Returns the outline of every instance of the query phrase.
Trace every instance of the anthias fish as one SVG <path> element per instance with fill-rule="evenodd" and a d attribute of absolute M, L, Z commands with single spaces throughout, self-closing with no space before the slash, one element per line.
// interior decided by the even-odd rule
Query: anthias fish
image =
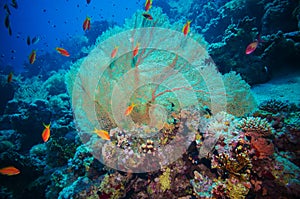
<path fill-rule="evenodd" d="M 13 166 L 7 166 L 9 167 L 5 167 L 1 169 L 0 170 L 0 174 L 9 176 L 16 175 L 20 173 L 20 170 L 16 168 Z"/>
<path fill-rule="evenodd" d="M 105 140 L 110 140 L 110 136 L 108 132 L 104 130 L 100 130 L 96 128 L 95 128 L 93 132 L 95 133 L 100 137 Z"/>
<path fill-rule="evenodd" d="M 70 56 L 69 52 L 65 49 L 60 47 L 56 47 L 56 51 L 60 53 L 62 55 L 68 57 Z"/>
<path fill-rule="evenodd" d="M 83 24 L 83 29 L 84 31 L 89 30 L 90 30 L 90 22 L 91 18 L 90 17 L 86 17 L 86 18 Z"/>
<path fill-rule="evenodd" d="M 112 50 L 111 54 L 111 58 L 115 58 L 116 55 L 118 51 L 119 46 L 114 46 L 116 47 Z"/>
<path fill-rule="evenodd" d="M 45 128 L 42 133 L 42 138 L 44 142 L 47 142 L 49 140 L 50 136 L 50 127 L 51 123 L 50 123 L 47 125 L 46 126 L 43 122 L 43 124 Z"/>
<path fill-rule="evenodd" d="M 124 115 L 126 116 L 130 115 L 136 105 L 137 104 L 132 103 L 130 106 L 129 105 L 125 111 Z"/>
<path fill-rule="evenodd" d="M 146 0 L 145 5 L 145 10 L 148 11 L 152 6 L 152 0 Z"/>
<path fill-rule="evenodd" d="M 153 20 L 153 18 L 150 14 L 146 13 L 141 14 L 144 15 L 142 16 L 149 20 Z"/>
<path fill-rule="evenodd" d="M 36 58 L 36 50 L 32 50 L 31 54 L 29 56 L 29 63 L 32 64 L 35 62 Z"/>
<path fill-rule="evenodd" d="M 138 54 L 140 43 L 137 43 L 137 44 L 133 50 L 133 57 L 134 57 Z"/>
<path fill-rule="evenodd" d="M 254 52 L 261 41 L 261 37 L 259 33 L 257 40 L 251 43 L 246 47 L 245 54 L 248 54 L 246 55 L 253 53 Z"/>
<path fill-rule="evenodd" d="M 182 31 L 185 37 L 189 32 L 190 30 L 190 25 L 191 21 L 189 21 L 191 20 L 187 21 L 182 30 Z"/>

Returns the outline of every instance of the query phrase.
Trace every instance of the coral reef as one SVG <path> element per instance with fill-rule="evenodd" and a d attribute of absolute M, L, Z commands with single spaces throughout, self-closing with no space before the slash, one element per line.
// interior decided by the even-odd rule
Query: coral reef
<path fill-rule="evenodd" d="M 16 88 L 16 85 L 11 83 L 8 83 L 7 80 L 6 76 L 2 75 L 0 75 L 0 92 L 2 93 L 0 101 L 0 114 L 2 115 L 4 112 L 6 106 L 9 100 L 13 99 Z"/>
<path fill-rule="evenodd" d="M 267 100 L 261 103 L 259 107 L 257 107 L 261 110 L 269 112 L 275 114 L 279 112 L 286 111 L 288 111 L 288 107 L 289 108 L 287 103 L 277 100 L 272 99 L 270 99 L 272 100 Z"/>
<path fill-rule="evenodd" d="M 5 94 L 0 101 L 0 167 L 13 165 L 22 172 L 18 175 L 12 176 L 0 175 L 0 198 L 155 198 L 159 199 L 172 198 L 186 199 L 190 198 L 300 198 L 300 155 L 299 151 L 300 137 L 300 106 L 272 98 L 257 106 L 247 82 L 251 84 L 267 81 L 281 67 L 294 67 L 299 53 L 299 2 L 286 0 L 234 1 L 170 1 L 162 0 L 153 4 L 164 5 L 163 9 L 153 7 L 149 12 L 154 20 L 146 20 L 142 15 L 143 11 L 139 10 L 121 26 L 108 27 L 114 25 L 107 21 L 93 22 L 91 31 L 85 32 L 85 36 L 74 37 L 60 44 L 69 49 L 73 60 L 67 60 L 58 54 L 50 53 L 41 56 L 33 65 L 25 64 L 26 72 L 22 74 L 26 79 L 17 76 L 12 83 L 7 83 L 6 76 L 0 75 L 0 91 Z M 254 40 L 259 32 L 264 40 L 251 55 L 245 55 L 245 47 Z M 44 144 L 41 136 L 44 123 L 51 123 L 51 138 Z M 192 20 L 191 32 L 186 37 L 180 32 L 186 20 Z M 108 131 L 109 140 L 105 140 L 93 132 L 94 128 Z M 136 104 L 129 116 L 124 116 L 125 109 L 132 103 Z M 119 44 L 117 57 L 111 57 L 111 50 Z M 208 57 L 207 48 L 212 57 Z"/>
<path fill-rule="evenodd" d="M 266 0 L 253 1 L 243 0 L 235 0 L 231 1 L 190 1 L 194 5 L 169 2 L 169 11 L 176 20 L 183 16 L 187 16 L 193 23 L 192 28 L 203 34 L 205 40 L 209 42 L 208 49 L 210 54 L 221 72 L 226 73 L 233 70 L 238 72 L 250 85 L 265 82 L 269 80 L 274 76 L 283 72 L 292 72 L 297 69 L 297 65 L 299 52 L 299 2 L 295 1 L 281 0 L 274 0 L 270 1 Z M 258 49 L 251 56 L 245 55 L 245 49 L 248 44 L 255 40 L 258 34 L 261 34 L 263 42 L 259 44 Z"/>
<path fill-rule="evenodd" d="M 194 194 L 195 193 L 201 198 L 208 198 L 212 196 L 213 182 L 211 179 L 206 176 L 204 176 L 201 174 L 196 170 L 194 172 L 194 180 L 193 178 L 190 182 L 193 187 Z"/>
<path fill-rule="evenodd" d="M 261 134 L 258 136 L 264 136 L 262 137 L 270 136 L 274 130 L 271 125 L 270 125 L 266 119 L 263 119 L 259 117 L 251 117 L 244 118 L 239 122 L 238 127 L 239 128 L 245 132 L 254 132 L 257 134 Z"/>

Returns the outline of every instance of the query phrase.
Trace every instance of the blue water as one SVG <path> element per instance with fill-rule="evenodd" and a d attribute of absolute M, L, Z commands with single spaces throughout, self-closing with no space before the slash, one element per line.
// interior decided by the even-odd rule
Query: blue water
<path fill-rule="evenodd" d="M 125 18 L 127 18 L 133 14 L 138 8 L 142 8 L 143 4 L 141 1 L 133 1 L 97 0 L 92 0 L 90 4 L 87 4 L 85 0 L 27 0 L 17 1 L 18 5 L 17 10 L 10 6 L 11 15 L 10 16 L 10 20 L 12 31 L 12 36 L 9 35 L 7 30 L 4 25 L 4 21 L 6 14 L 3 8 L 6 3 L 9 4 L 10 0 L 2 0 L 0 6 L 1 6 L 0 17 L 1 24 L 0 27 L 0 67 L 12 66 L 16 73 L 24 70 L 23 65 L 24 61 L 28 63 L 28 57 L 33 49 L 38 49 L 37 53 L 40 54 L 53 51 L 59 45 L 61 41 L 72 37 L 76 35 L 83 35 L 84 33 L 82 25 L 86 17 L 87 16 L 91 17 L 92 22 L 95 21 L 106 20 L 122 24 Z M 27 36 L 33 37 L 35 36 L 39 36 L 40 40 L 37 44 L 28 46 L 26 42 Z"/>

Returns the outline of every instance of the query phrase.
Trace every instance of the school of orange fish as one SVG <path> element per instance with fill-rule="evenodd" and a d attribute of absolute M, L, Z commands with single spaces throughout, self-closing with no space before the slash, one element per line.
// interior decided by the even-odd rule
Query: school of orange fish
<path fill-rule="evenodd" d="M 13 166 L 8 166 L 0 169 L 0 174 L 10 176 L 17 175 L 21 171 Z M 8 29 L 9 35 L 12 35 L 12 31 L 11 29 L 9 17 L 11 13 L 8 4 L 4 4 L 4 8 L 6 11 L 5 23 L 5 27 Z M 245 54 L 249 55 L 255 51 L 261 40 L 259 35 L 257 40 L 251 43 L 246 47 Z M 153 20 L 153 16 L 148 13 L 152 6 L 152 0 L 146 0 L 145 5 L 145 12 L 141 15 L 147 20 Z M 101 139 L 106 140 L 110 140 L 109 132 L 95 128 L 93 132 L 98 135 Z M 43 124 L 45 128 L 42 133 L 42 139 L 45 143 L 50 139 L 50 124 L 47 125 Z M 87 16 L 82 25 L 83 31 L 89 31 L 91 28 L 91 18 Z M 182 29 L 183 36 L 187 36 L 190 31 L 190 25 L 192 21 L 188 20 L 184 25 Z M 55 50 L 63 56 L 69 57 L 70 56 L 69 52 L 65 49 L 61 47 L 56 47 Z M 133 110 L 136 105 L 132 102 L 126 109 L 124 115 L 129 116 Z M 29 63 L 34 64 L 36 57 L 36 50 L 32 50 L 29 56 Z M 34 44 L 38 42 L 40 38 L 35 37 L 31 40 L 29 36 L 27 38 L 27 45 Z M 119 46 L 115 46 L 111 52 L 111 59 L 115 58 L 118 52 Z M 132 52 L 133 54 L 133 58 L 138 55 L 140 43 L 137 43 Z M 18 4 L 17 4 L 16 0 L 12 0 L 10 6 L 16 9 L 18 8 Z M 7 78 L 7 82 L 10 83 L 13 78 L 13 74 L 14 73 L 10 72 Z M 88 5 L 92 0 L 86 0 Z"/>

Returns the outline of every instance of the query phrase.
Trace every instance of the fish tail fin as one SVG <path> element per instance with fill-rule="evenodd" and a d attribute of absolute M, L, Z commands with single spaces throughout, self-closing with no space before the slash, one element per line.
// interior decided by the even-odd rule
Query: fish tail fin
<path fill-rule="evenodd" d="M 50 128 L 51 122 L 50 122 L 47 126 L 44 122 L 43 125 L 45 128 Z"/>
<path fill-rule="evenodd" d="M 257 36 L 257 41 L 259 42 L 263 41 L 261 39 L 261 33 L 259 32 Z"/>

